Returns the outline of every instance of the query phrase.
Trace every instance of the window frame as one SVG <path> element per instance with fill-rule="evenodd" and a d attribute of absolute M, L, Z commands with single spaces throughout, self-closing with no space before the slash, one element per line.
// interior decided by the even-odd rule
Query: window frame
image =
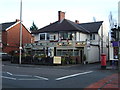
<path fill-rule="evenodd" d="M 90 40 L 95 40 L 95 34 L 91 33 L 93 34 L 90 34 Z"/>

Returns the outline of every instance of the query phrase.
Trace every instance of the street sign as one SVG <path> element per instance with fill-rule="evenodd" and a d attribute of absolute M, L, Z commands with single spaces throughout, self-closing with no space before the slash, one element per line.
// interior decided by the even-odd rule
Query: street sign
<path fill-rule="evenodd" d="M 61 57 L 59 56 L 54 56 L 53 61 L 54 64 L 61 64 Z"/>
<path fill-rule="evenodd" d="M 115 47 L 120 47 L 120 41 L 112 41 L 112 46 Z"/>

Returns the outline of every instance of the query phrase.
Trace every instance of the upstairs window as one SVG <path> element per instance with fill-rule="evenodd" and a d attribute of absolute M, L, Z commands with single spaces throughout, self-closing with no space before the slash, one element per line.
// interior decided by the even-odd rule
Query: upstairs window
<path fill-rule="evenodd" d="M 45 40 L 45 34 L 40 34 L 40 40 Z"/>
<path fill-rule="evenodd" d="M 49 34 L 45 33 L 40 33 L 40 40 L 49 40 Z"/>
<path fill-rule="evenodd" d="M 50 35 L 50 40 L 56 40 L 56 36 L 54 35 Z"/>
<path fill-rule="evenodd" d="M 47 40 L 49 40 L 50 36 L 51 35 L 47 34 Z"/>
<path fill-rule="evenodd" d="M 72 32 L 61 32 L 60 35 L 62 40 L 68 40 L 66 39 L 71 40 L 72 40 Z"/>
<path fill-rule="evenodd" d="M 90 34 L 90 40 L 95 40 L 95 34 Z"/>

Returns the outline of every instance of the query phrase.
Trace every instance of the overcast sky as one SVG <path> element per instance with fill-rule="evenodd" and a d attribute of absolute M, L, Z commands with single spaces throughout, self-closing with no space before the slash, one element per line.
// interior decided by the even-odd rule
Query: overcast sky
<path fill-rule="evenodd" d="M 23 12 L 22 17 L 23 23 L 28 29 L 32 24 L 33 20 L 39 29 L 49 24 L 58 20 L 58 11 L 61 11 L 66 12 L 65 17 L 67 19 L 72 21 L 79 20 L 80 23 L 91 22 L 93 21 L 93 17 L 97 18 L 96 19 L 96 21 L 103 21 L 107 24 L 105 25 L 108 26 L 109 21 L 108 17 L 111 10 L 114 19 L 117 20 L 118 16 L 118 1 L 120 1 L 120 0 L 24 0 L 22 1 L 23 5 L 23 8 L 22 6 Z M 1 0 L 0 3 L 0 12 L 1 10 L 0 17 L 0 23 L 9 22 L 15 21 L 15 19 L 19 19 L 20 17 L 20 0 Z"/>

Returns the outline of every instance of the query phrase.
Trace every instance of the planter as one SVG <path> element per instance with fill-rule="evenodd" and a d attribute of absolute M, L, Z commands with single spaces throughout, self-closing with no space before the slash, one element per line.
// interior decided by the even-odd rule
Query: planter
<path fill-rule="evenodd" d="M 21 57 L 21 64 L 31 64 L 32 60 L 32 57 L 28 56 L 24 57 Z M 19 56 L 13 56 L 12 61 L 11 59 L 11 63 L 19 64 Z"/>
<path fill-rule="evenodd" d="M 35 63 L 33 64 L 40 65 L 53 65 L 53 58 L 49 57 L 37 58 L 38 57 L 34 58 L 33 62 Z"/>

